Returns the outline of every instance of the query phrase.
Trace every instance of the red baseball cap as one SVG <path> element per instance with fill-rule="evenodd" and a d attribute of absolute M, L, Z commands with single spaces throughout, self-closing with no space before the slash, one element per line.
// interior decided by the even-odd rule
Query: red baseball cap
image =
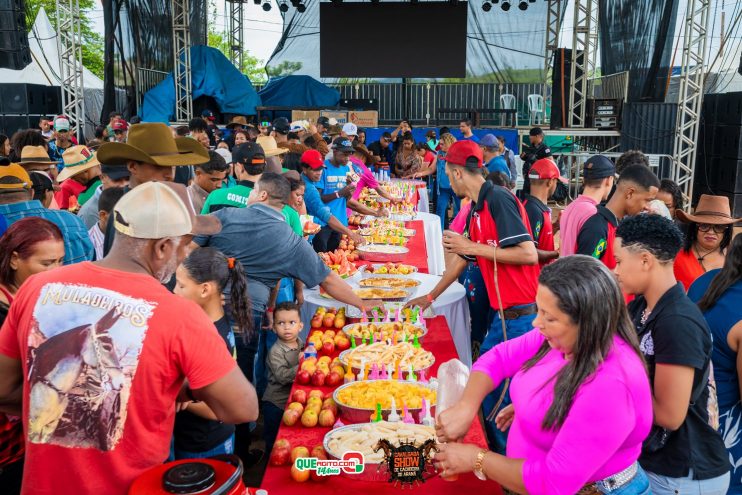
<path fill-rule="evenodd" d="M 454 165 L 474 167 L 479 168 L 483 168 L 483 152 L 479 145 L 470 140 L 465 140 L 461 141 L 458 141 L 450 147 L 445 157 L 446 162 Z"/>
<path fill-rule="evenodd" d="M 563 183 L 568 183 L 567 179 L 561 176 L 560 171 L 556 164 L 549 158 L 543 158 L 534 162 L 534 163 L 530 169 L 528 175 L 529 179 L 535 180 L 544 179 L 558 179 Z"/>
<path fill-rule="evenodd" d="M 300 160 L 302 164 L 307 166 L 314 170 L 324 168 L 324 161 L 319 151 L 313 149 L 309 149 L 303 153 Z"/>
<path fill-rule="evenodd" d="M 121 119 L 117 119 L 119 120 L 114 121 L 112 125 L 111 126 L 114 131 L 121 130 L 119 131 L 124 131 L 128 130 L 128 123 Z"/>

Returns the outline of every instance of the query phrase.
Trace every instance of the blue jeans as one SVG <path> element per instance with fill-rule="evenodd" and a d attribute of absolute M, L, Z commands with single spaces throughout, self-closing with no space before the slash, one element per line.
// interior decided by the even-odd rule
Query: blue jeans
<path fill-rule="evenodd" d="M 450 202 L 453 201 L 454 217 L 457 215 L 460 207 L 460 198 L 454 194 L 453 189 L 443 188 L 439 188 L 436 206 L 436 214 L 440 217 L 442 230 L 447 229 L 446 214 Z"/>
<path fill-rule="evenodd" d="M 615 495 L 650 495 L 653 493 L 650 489 L 650 483 L 647 474 L 641 467 L 638 467 L 637 475 L 628 483 L 614 490 L 603 488 L 599 485 L 598 486 L 601 493 Z"/>
<path fill-rule="evenodd" d="M 730 481 L 730 472 L 715 478 L 704 480 L 693 480 L 693 470 L 691 469 L 688 476 L 679 478 L 673 478 L 649 472 L 647 473 L 651 487 L 651 493 L 655 495 L 672 495 L 676 494 L 689 495 L 726 495 Z"/>
<path fill-rule="evenodd" d="M 248 340 L 244 334 L 235 334 L 235 346 L 238 366 L 250 383 L 255 385 L 255 367 L 257 354 L 259 346 L 259 330 L 262 325 L 262 312 L 253 311 L 253 323 L 254 327 L 253 336 Z M 248 455 L 251 445 L 250 430 L 250 423 L 236 425 L 236 446 L 237 454 L 244 459 Z"/>
<path fill-rule="evenodd" d="M 230 455 L 234 453 L 234 448 L 235 436 L 234 434 L 222 443 L 207 451 L 203 452 L 191 452 L 179 450 L 173 447 L 172 454 L 175 460 L 188 459 L 203 459 L 219 455 Z"/>
<path fill-rule="evenodd" d="M 485 419 L 485 430 L 487 435 L 490 450 L 505 455 L 507 436 L 507 432 L 503 432 L 497 429 L 494 419 L 490 422 L 486 419 L 497 403 L 504 387 L 502 382 L 494 391 L 487 395 L 482 403 L 483 415 Z M 481 347 L 480 356 L 504 341 L 499 311 L 495 313 L 487 333 Z M 537 314 L 521 316 L 512 320 L 505 320 L 508 340 L 519 337 L 533 329 L 532 323 Z M 511 403 L 510 396 L 508 391 L 498 411 Z M 522 306 L 513 306 L 513 310 Z"/>
<path fill-rule="evenodd" d="M 276 333 L 271 329 L 265 330 L 261 328 L 259 331 L 259 339 L 257 355 L 254 366 L 255 366 L 254 372 L 256 393 L 260 399 L 267 388 L 267 366 L 266 362 L 269 351 L 278 339 Z"/>
<path fill-rule="evenodd" d="M 478 351 L 483 341 L 488 329 L 491 316 L 489 299 L 486 287 L 482 276 L 480 267 L 475 263 L 469 263 L 463 273 L 459 278 L 459 282 L 464 286 L 471 317 L 471 340 L 473 356 L 475 359 L 479 355 Z"/>
<path fill-rule="evenodd" d="M 274 404 L 269 402 L 261 401 L 261 408 L 264 419 L 264 438 L 266 446 L 266 455 L 270 455 L 278 433 L 284 410 Z"/>

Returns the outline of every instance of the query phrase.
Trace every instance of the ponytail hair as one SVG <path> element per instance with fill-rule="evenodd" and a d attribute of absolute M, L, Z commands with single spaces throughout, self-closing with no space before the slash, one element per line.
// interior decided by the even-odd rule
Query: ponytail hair
<path fill-rule="evenodd" d="M 200 283 L 215 282 L 220 293 L 228 287 L 230 288 L 230 300 L 231 316 L 237 327 L 238 331 L 242 333 L 248 341 L 252 337 L 253 327 L 251 305 L 247 285 L 247 279 L 242 264 L 234 258 L 227 258 L 222 252 L 210 247 L 202 247 L 191 252 L 189 256 L 183 261 L 183 266 L 194 281 Z"/>
<path fill-rule="evenodd" d="M 699 300 L 698 305 L 701 311 L 706 311 L 712 308 L 726 291 L 733 285 L 742 280 L 742 235 L 737 235 L 731 243 L 731 247 L 726 255 L 725 262 L 723 267 L 712 280 L 704 296 Z"/>

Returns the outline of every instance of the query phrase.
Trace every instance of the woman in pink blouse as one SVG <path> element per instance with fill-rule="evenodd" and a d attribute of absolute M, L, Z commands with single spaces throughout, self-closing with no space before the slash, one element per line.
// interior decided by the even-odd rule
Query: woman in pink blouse
<path fill-rule="evenodd" d="M 617 495 L 642 495 L 650 493 L 648 479 L 637 462 L 643 442 L 652 425 L 652 400 L 649 382 L 635 332 L 625 307 L 622 294 L 612 273 L 598 261 L 586 256 L 570 256 L 542 268 L 536 300 L 539 309 L 534 331 L 495 347 L 476 361 L 461 401 L 440 414 L 437 426 L 438 441 L 451 443 L 443 444 L 434 459 L 443 477 L 473 471 L 480 478 L 493 480 L 516 493 L 559 495 L 611 493 Z M 506 456 L 463 443 L 456 443 L 468 430 L 484 397 L 506 378 L 512 378 L 510 390 L 515 413 L 510 430 Z"/>

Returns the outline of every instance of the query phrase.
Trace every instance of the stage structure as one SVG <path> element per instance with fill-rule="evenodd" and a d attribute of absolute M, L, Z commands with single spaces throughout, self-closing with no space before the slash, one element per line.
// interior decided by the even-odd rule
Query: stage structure
<path fill-rule="evenodd" d="M 552 64 L 554 55 L 559 46 L 559 39 L 562 21 L 562 0 L 547 0 L 547 10 L 546 33 L 542 96 L 545 103 L 549 100 L 549 93 L 548 89 L 549 79 L 549 70 Z"/>
<path fill-rule="evenodd" d="M 225 11 L 228 16 L 228 41 L 230 49 L 229 59 L 237 68 L 241 70 L 243 66 L 244 60 L 243 26 L 244 12 L 244 2 L 241 0 L 226 0 L 225 5 Z"/>
<path fill-rule="evenodd" d="M 574 18 L 571 60 L 571 72 L 569 93 L 567 121 L 569 128 L 586 128 L 586 109 L 588 96 L 588 81 L 595 71 L 595 62 L 597 49 L 598 9 L 599 0 L 574 0 Z"/>
<path fill-rule="evenodd" d="M 673 154 L 674 160 L 674 179 L 681 188 L 687 202 L 692 198 L 696 162 L 697 144 L 705 78 L 708 27 L 710 0 L 688 0 L 684 24 L 684 38 L 679 95 L 679 101 Z"/>
<path fill-rule="evenodd" d="M 81 12 L 78 0 L 56 0 L 58 35 L 57 39 L 60 58 L 60 76 L 63 113 L 70 119 L 71 126 L 78 138 L 83 137 L 85 121 L 83 71 L 81 49 L 82 45 L 81 24 Z"/>
<path fill-rule="evenodd" d="M 175 102 L 176 102 L 175 115 L 176 123 L 187 124 L 193 114 L 192 85 L 190 49 L 191 45 L 190 38 L 189 15 L 189 0 L 171 0 L 174 64 Z"/>

